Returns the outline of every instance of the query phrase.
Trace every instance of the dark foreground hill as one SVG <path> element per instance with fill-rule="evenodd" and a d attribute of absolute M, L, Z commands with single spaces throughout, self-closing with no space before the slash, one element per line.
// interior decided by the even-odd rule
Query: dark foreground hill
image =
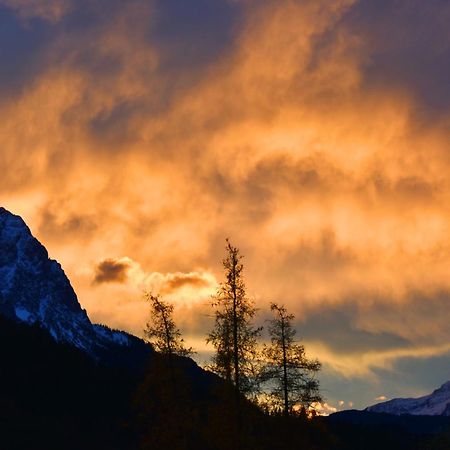
<path fill-rule="evenodd" d="M 137 374 L 118 368 L 109 368 L 95 364 L 92 358 L 85 353 L 67 344 L 56 343 L 50 335 L 38 327 L 16 323 L 0 316 L 0 432 L 2 449 L 97 449 L 101 448 L 120 449 L 128 439 L 126 430 L 121 424 L 129 418 L 129 398 L 137 380 Z"/>
<path fill-rule="evenodd" d="M 353 410 L 349 410 L 333 414 L 323 419 L 329 430 L 340 442 L 340 448 L 348 450 L 378 450 L 382 449 L 403 450 L 450 450 L 450 417 L 439 416 L 396 415 Z"/>
<path fill-rule="evenodd" d="M 448 417 L 393 416 L 385 414 L 349 411 L 310 421 L 304 418 L 285 419 L 281 417 L 267 416 L 243 400 L 241 428 L 237 434 L 233 394 L 216 378 L 201 369 L 188 359 L 180 359 L 169 364 L 167 360 L 153 353 L 139 369 L 119 365 L 101 364 L 83 351 L 65 343 L 57 343 L 48 332 L 39 327 L 15 322 L 0 315 L 0 437 L 2 450 L 135 450 L 152 449 L 233 450 L 237 448 L 252 450 L 292 449 L 297 448 L 312 450 L 369 450 L 373 449 L 418 450 L 449 450 Z"/>
<path fill-rule="evenodd" d="M 321 423 L 299 418 L 287 421 L 281 418 L 269 417 L 242 399 L 242 418 L 238 435 L 233 393 L 214 376 L 200 369 L 189 359 L 180 359 L 170 363 L 164 358 L 153 354 L 141 369 L 100 364 L 84 352 L 65 343 L 58 343 L 44 330 L 38 327 L 14 322 L 0 315 L 0 437 L 2 450 L 75 450 L 192 449 L 231 450 L 240 445 L 242 449 L 264 449 L 289 448 L 330 449 L 330 438 Z"/>

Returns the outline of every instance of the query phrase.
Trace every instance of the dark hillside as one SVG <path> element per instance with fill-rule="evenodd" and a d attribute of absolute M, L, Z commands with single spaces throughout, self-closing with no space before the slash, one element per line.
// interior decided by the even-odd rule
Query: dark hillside
<path fill-rule="evenodd" d="M 328 436 L 322 425 L 313 423 L 301 418 L 286 421 L 282 418 L 267 416 L 242 398 L 243 416 L 238 439 L 234 409 L 234 394 L 216 376 L 204 371 L 188 358 L 177 358 L 172 362 L 152 352 L 147 364 L 131 369 L 121 364 L 100 364 L 85 353 L 69 345 L 56 343 L 48 333 L 38 327 L 17 323 L 0 316 L 0 422 L 1 448 L 9 450 L 90 450 L 177 449 L 207 449 L 228 450 L 240 445 L 242 449 L 260 449 L 289 448 L 294 445 L 310 449 L 330 449 Z"/>
<path fill-rule="evenodd" d="M 450 418 L 441 416 L 421 416 L 405 415 L 399 416 L 382 413 L 375 413 L 364 411 L 350 410 L 333 414 L 323 420 L 329 428 L 339 439 L 341 443 L 339 448 L 347 450 L 377 450 L 381 449 L 404 450 L 450 450 L 449 441 L 447 435 L 450 430 Z"/>
<path fill-rule="evenodd" d="M 63 344 L 57 344 L 48 333 L 35 326 L 22 325 L 0 317 L 0 424 L 2 448 L 7 449 L 120 449 L 127 440 L 122 423 L 127 419 L 129 398 L 138 380 L 138 374 L 122 368 L 106 367 L 95 363 L 93 359 L 74 347 Z"/>
<path fill-rule="evenodd" d="M 351 411 L 313 420 L 267 416 L 242 398 L 242 413 L 240 426 L 236 421 L 233 392 L 215 376 L 201 369 L 190 358 L 176 358 L 171 361 L 150 350 L 147 363 L 139 351 L 140 363 L 129 366 L 124 363 L 133 355 L 120 354 L 117 365 L 111 352 L 105 362 L 100 363 L 85 353 L 67 344 L 57 344 L 46 330 L 12 321 L 0 316 L 0 433 L 2 450 L 135 450 L 183 449 L 188 450 L 229 450 L 238 448 L 252 450 L 304 448 L 310 450 L 390 450 L 448 450 L 449 438 L 447 427 L 449 418 L 394 417 L 389 415 Z M 139 347 L 131 346 L 131 354 Z"/>

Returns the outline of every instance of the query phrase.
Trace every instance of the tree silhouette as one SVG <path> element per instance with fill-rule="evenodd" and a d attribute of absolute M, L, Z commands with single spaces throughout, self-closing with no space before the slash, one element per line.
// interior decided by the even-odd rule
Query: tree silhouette
<path fill-rule="evenodd" d="M 310 360 L 306 357 L 304 346 L 295 342 L 296 331 L 292 323 L 295 317 L 287 312 L 286 307 L 271 303 L 271 310 L 274 314 L 274 318 L 270 322 L 269 331 L 271 338 L 271 345 L 264 345 L 263 354 L 265 361 L 261 377 L 263 382 L 269 386 L 268 395 L 271 410 L 281 411 L 287 416 L 302 408 L 308 409 L 312 403 L 321 401 L 319 390 L 319 383 L 315 376 L 322 366 L 317 360 Z"/>
<path fill-rule="evenodd" d="M 154 295 L 150 293 L 145 293 L 145 299 L 150 303 L 150 320 L 147 324 L 146 328 L 144 332 L 148 340 L 154 347 L 157 351 L 170 357 L 173 355 L 184 356 L 189 356 L 194 353 L 192 348 L 186 348 L 180 330 L 177 328 L 173 318 L 173 305 L 162 300 L 158 295 Z"/>
<path fill-rule="evenodd" d="M 215 324 L 213 330 L 208 334 L 207 342 L 212 344 L 216 350 L 210 369 L 230 382 L 234 384 L 237 394 L 250 394 L 255 390 L 254 363 L 257 351 L 256 340 L 262 329 L 253 327 L 252 320 L 256 312 L 252 301 L 247 297 L 243 273 L 242 255 L 237 247 L 232 246 L 227 238 L 226 250 L 227 254 L 222 262 L 225 274 L 225 281 L 221 283 L 216 294 L 213 298 L 213 305 L 215 309 Z"/>

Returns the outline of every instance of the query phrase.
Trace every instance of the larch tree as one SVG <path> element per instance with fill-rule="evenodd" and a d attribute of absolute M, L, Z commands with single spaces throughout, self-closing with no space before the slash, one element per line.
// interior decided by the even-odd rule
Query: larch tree
<path fill-rule="evenodd" d="M 191 348 L 187 348 L 173 317 L 174 306 L 157 295 L 150 293 L 145 293 L 145 299 L 150 305 L 150 319 L 144 332 L 147 339 L 158 353 L 151 360 L 133 399 L 133 409 L 136 416 L 136 424 L 141 441 L 139 448 L 154 449 L 158 448 L 177 449 L 182 450 L 192 448 L 189 443 L 193 438 L 192 433 L 199 425 L 199 413 L 192 388 L 192 383 L 184 365 L 175 357 L 184 356 L 190 356 L 193 352 Z"/>
<path fill-rule="evenodd" d="M 234 385 L 237 394 L 251 394 L 255 390 L 254 364 L 257 353 L 257 338 L 262 330 L 253 326 L 252 321 L 256 312 L 253 302 L 247 296 L 243 273 L 242 256 L 238 248 L 233 246 L 227 238 L 226 255 L 222 262 L 225 276 L 225 281 L 220 284 L 217 292 L 213 299 L 213 307 L 215 307 L 215 324 L 206 341 L 215 347 L 216 352 L 209 367 L 214 372 Z"/>
<path fill-rule="evenodd" d="M 161 299 L 158 295 L 154 295 L 150 293 L 145 293 L 145 299 L 150 305 L 150 320 L 147 324 L 146 328 L 144 332 L 148 340 L 153 346 L 159 352 L 170 357 L 174 355 L 183 356 L 189 356 L 194 353 L 192 348 L 187 348 L 181 334 L 174 321 L 173 316 L 173 305 Z"/>
<path fill-rule="evenodd" d="M 311 360 L 306 357 L 304 346 L 297 343 L 295 339 L 296 331 L 293 325 L 294 315 L 288 313 L 285 307 L 272 302 L 271 309 L 275 317 L 270 321 L 269 330 L 271 341 L 270 345 L 265 345 L 262 353 L 265 361 L 261 377 L 263 383 L 267 385 L 267 391 L 271 409 L 277 411 L 282 411 L 285 416 L 295 413 L 296 409 L 301 408 L 308 409 L 312 403 L 321 401 L 321 396 L 319 390 L 319 383 L 315 376 L 322 366 L 318 360 Z"/>

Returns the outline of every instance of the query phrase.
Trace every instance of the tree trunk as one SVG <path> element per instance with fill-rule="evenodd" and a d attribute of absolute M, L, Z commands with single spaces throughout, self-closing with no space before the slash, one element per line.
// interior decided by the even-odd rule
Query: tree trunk
<path fill-rule="evenodd" d="M 232 282 L 233 308 L 233 346 L 234 368 L 235 394 L 235 400 L 237 424 L 237 432 L 235 444 L 236 449 L 239 450 L 241 446 L 240 442 L 241 428 L 241 418 L 240 397 L 241 391 L 240 382 L 238 344 L 238 331 L 237 302 L 236 269 L 238 261 L 235 255 L 233 255 Z"/>
<path fill-rule="evenodd" d="M 288 390 L 288 388 L 287 364 L 286 345 L 285 338 L 285 328 L 284 319 L 282 318 L 281 326 L 282 334 L 282 339 L 283 361 L 283 382 L 284 404 L 284 415 L 287 417 L 289 414 Z"/>
<path fill-rule="evenodd" d="M 234 376 L 235 386 L 238 392 L 240 392 L 240 377 L 239 370 L 238 337 L 238 330 L 237 307 L 237 302 L 236 287 L 237 286 L 233 285 L 233 347 L 234 369 Z"/>

